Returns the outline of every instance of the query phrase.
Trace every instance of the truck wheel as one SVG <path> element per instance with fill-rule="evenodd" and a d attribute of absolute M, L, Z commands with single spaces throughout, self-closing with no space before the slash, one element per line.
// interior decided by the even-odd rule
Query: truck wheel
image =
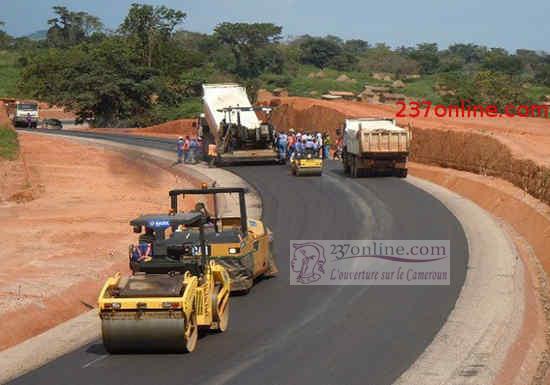
<path fill-rule="evenodd" d="M 350 168 L 349 164 L 345 161 L 343 163 L 344 169 L 344 173 L 345 175 L 349 175 L 350 173 Z"/>
<path fill-rule="evenodd" d="M 357 178 L 358 176 L 358 171 L 355 158 L 352 158 L 351 167 L 351 171 L 350 171 L 352 179 L 353 178 Z"/>

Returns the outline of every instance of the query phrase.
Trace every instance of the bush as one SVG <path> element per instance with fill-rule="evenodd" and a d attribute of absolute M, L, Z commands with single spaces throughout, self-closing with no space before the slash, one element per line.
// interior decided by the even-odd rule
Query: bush
<path fill-rule="evenodd" d="M 10 160 L 14 160 L 17 158 L 19 151 L 19 145 L 16 131 L 6 126 L 0 126 L 0 158 Z"/>
<path fill-rule="evenodd" d="M 260 76 L 260 78 L 268 88 L 272 89 L 277 88 L 287 88 L 291 83 L 293 79 L 288 75 L 282 75 L 270 73 L 267 73 Z"/>

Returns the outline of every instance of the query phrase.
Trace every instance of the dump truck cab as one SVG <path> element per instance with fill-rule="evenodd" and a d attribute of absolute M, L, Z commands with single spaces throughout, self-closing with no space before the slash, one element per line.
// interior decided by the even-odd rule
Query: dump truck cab
<path fill-rule="evenodd" d="M 147 237 L 140 237 L 138 246 L 130 246 L 130 265 L 133 275 L 123 277 L 118 273 L 108 279 L 101 290 L 98 301 L 102 328 L 103 343 L 108 352 L 113 353 L 132 351 L 193 351 L 196 346 L 199 329 L 218 331 L 225 331 L 228 326 L 229 308 L 230 278 L 224 267 L 209 258 L 204 233 L 207 219 L 202 212 L 173 213 L 167 214 L 157 214 L 143 215 L 129 222 L 137 233 L 145 227 Z M 165 233 L 170 230 L 175 232 L 183 227 L 197 235 L 192 240 L 185 239 L 169 242 L 173 238 Z"/>
<path fill-rule="evenodd" d="M 39 118 L 39 112 L 38 103 L 31 101 L 21 101 L 16 103 L 13 119 L 13 123 L 14 127 L 21 126 L 36 128 L 38 124 Z"/>
<path fill-rule="evenodd" d="M 171 211 L 178 213 L 178 200 L 188 198 L 192 196 L 201 196 L 213 206 L 209 213 L 204 202 L 201 210 L 205 216 L 206 222 L 204 229 L 204 235 L 208 257 L 225 268 L 229 273 L 231 280 L 231 291 L 246 292 L 252 287 L 256 279 L 265 276 L 272 276 L 276 274 L 277 270 L 272 251 L 272 234 L 260 219 L 248 219 L 245 198 L 246 188 L 202 188 L 200 189 L 183 189 L 170 191 Z M 182 227 L 180 231 L 174 232 L 171 238 L 159 243 L 158 252 L 164 252 L 164 246 L 168 255 L 171 247 L 179 247 L 184 240 L 190 240 L 196 238 L 196 232 Z M 221 214 L 219 208 L 223 199 L 227 200 L 237 198 L 238 213 Z"/>

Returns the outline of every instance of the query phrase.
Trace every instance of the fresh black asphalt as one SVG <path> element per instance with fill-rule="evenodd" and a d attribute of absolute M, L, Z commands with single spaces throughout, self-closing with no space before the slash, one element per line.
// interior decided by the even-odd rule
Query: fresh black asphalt
<path fill-rule="evenodd" d="M 376 385 L 391 384 L 425 349 L 444 323 L 454 306 L 465 278 L 468 255 L 467 241 L 459 222 L 439 201 L 403 180 L 396 178 L 349 179 L 343 175 L 340 164 L 332 161 L 327 163 L 323 177 L 293 178 L 286 166 L 262 165 L 229 168 L 256 188 L 262 197 L 264 220 L 274 233 L 276 255 L 280 271 L 279 277 L 260 281 L 248 295 L 232 297 L 230 331 L 221 335 L 209 334 L 200 339 L 197 350 L 191 354 L 175 354 L 107 355 L 100 340 L 91 343 L 15 380 L 12 384 L 203 384 L 221 384 Z M 451 243 L 451 286 L 290 286 L 289 281 L 289 241 L 306 239 L 418 239 L 425 240 L 448 239 Z M 175 142 L 164 139 L 63 131 L 59 134 L 82 136 L 174 151 Z"/>

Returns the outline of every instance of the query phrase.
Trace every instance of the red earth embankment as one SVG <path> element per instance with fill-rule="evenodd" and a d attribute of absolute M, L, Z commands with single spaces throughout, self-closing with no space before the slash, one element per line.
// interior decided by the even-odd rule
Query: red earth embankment
<path fill-rule="evenodd" d="M 63 138 L 20 133 L 21 155 L 29 170 L 29 182 L 38 193 L 33 200 L 20 202 L 6 201 L 0 205 L 0 216 L 4 225 L 0 235 L 0 243 L 3 247 L 0 263 L 0 325 L 10 333 L 0 333 L 0 351 L 44 331 L 87 310 L 96 304 L 98 292 L 106 277 L 117 271 L 127 272 L 128 268 L 128 245 L 137 239 L 128 223 L 132 217 L 149 212 L 167 212 L 169 208 L 168 190 L 178 186 L 187 187 L 198 184 L 194 180 L 186 178 L 159 164 L 148 162 L 140 154 L 130 151 L 116 152 L 83 144 Z M 9 174 L 2 182 L 9 185 L 20 183 Z"/>
<path fill-rule="evenodd" d="M 15 201 L 28 200 L 32 199 L 33 195 L 32 187 L 29 182 L 28 173 L 23 157 L 19 154 L 17 154 L 14 160 L 5 159 L 0 157 L 0 205 L 7 201 Z M 7 113 L 5 106 L 0 99 L 0 125 L 3 129 L 12 130 L 14 129 Z"/>
<path fill-rule="evenodd" d="M 181 119 L 177 120 L 171 121 L 148 127 L 136 128 L 86 128 L 81 130 L 85 131 L 100 132 L 100 133 L 137 135 L 142 136 L 147 136 L 167 138 L 172 138 L 176 139 L 180 136 L 188 136 L 193 137 L 197 136 L 198 131 L 197 126 L 197 119 Z"/>
<path fill-rule="evenodd" d="M 450 167 L 483 175 L 497 176 L 506 180 L 546 203 L 550 203 L 550 120 L 539 118 L 438 118 L 432 115 L 427 117 L 398 119 L 398 124 L 405 126 L 411 123 L 413 134 L 411 160 L 443 167 Z M 287 130 L 291 128 L 302 130 L 329 131 L 334 138 L 337 128 L 341 128 L 345 117 L 394 117 L 397 111 L 397 107 L 384 105 L 374 105 L 356 102 L 325 101 L 305 98 L 290 97 L 273 99 L 270 103 L 279 105 L 273 114 L 273 121 L 278 130 Z"/>

